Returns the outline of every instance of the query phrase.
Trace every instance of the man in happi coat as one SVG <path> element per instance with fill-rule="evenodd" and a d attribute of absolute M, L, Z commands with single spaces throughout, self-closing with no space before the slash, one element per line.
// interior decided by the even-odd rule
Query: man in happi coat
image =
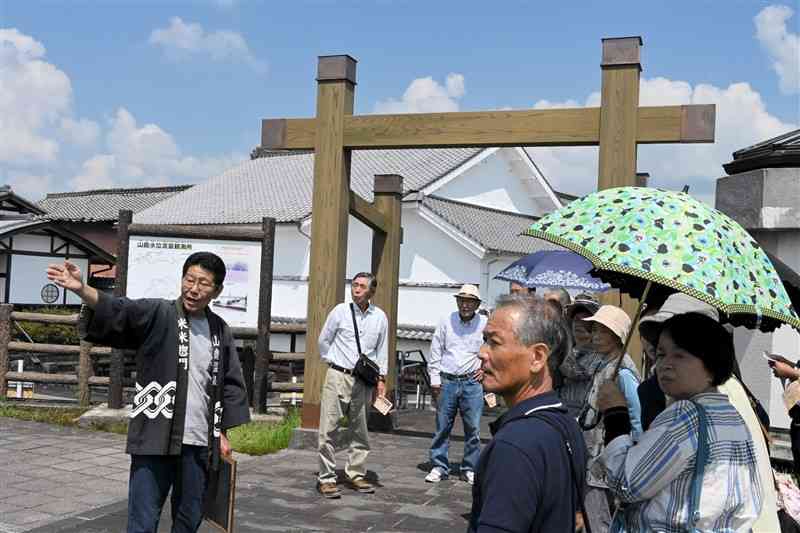
<path fill-rule="evenodd" d="M 250 417 L 242 371 L 230 329 L 224 321 L 209 309 L 209 303 L 222 292 L 226 270 L 223 262 L 216 254 L 197 252 L 188 257 L 183 266 L 180 295 L 176 300 L 114 298 L 85 284 L 78 267 L 69 261 L 47 268 L 48 279 L 78 295 L 84 303 L 79 322 L 81 337 L 90 342 L 136 351 L 136 389 L 129 426 L 126 451 L 131 455 L 127 533 L 155 533 L 166 497 L 171 488 L 172 532 L 196 532 L 201 525 L 206 487 L 218 472 L 221 455 L 230 455 L 232 449 L 225 433 L 228 429 L 249 422 Z"/>

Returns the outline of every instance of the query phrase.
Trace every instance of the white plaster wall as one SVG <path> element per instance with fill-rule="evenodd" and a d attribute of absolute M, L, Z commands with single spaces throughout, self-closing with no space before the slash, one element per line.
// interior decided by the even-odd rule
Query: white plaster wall
<path fill-rule="evenodd" d="M 783 355 L 792 360 L 800 359 L 800 334 L 785 325 L 772 334 L 766 334 L 738 328 L 734 337 L 737 355 L 745 382 L 762 403 L 770 416 L 772 427 L 789 428 L 789 419 L 782 401 L 782 386 L 780 380 L 773 377 L 762 356 L 764 350 Z M 796 271 L 800 271 L 800 231 L 792 230 L 788 231 L 752 231 L 753 235 L 765 249 L 771 252 Z"/>
<path fill-rule="evenodd" d="M 13 248 L 16 250 L 32 251 L 50 253 L 50 236 L 39 235 L 19 234 L 13 237 Z"/>
<path fill-rule="evenodd" d="M 295 276 L 307 276 L 309 267 L 310 240 L 298 231 L 298 226 L 294 224 L 280 224 L 276 225 L 274 262 L 273 267 L 273 274 L 277 276 L 281 275 L 286 276 L 290 275 Z"/>
<path fill-rule="evenodd" d="M 538 181 L 532 181 L 533 175 L 528 164 L 514 148 L 502 148 L 435 191 L 431 194 L 469 203 L 502 210 L 536 216 L 552 210 L 553 204 Z"/>

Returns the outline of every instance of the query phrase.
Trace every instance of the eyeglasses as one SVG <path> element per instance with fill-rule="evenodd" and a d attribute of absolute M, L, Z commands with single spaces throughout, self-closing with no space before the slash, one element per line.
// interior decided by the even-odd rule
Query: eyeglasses
<path fill-rule="evenodd" d="M 214 289 L 216 285 L 215 284 L 204 279 L 197 279 L 192 276 L 187 275 L 183 277 L 182 281 L 185 286 L 189 288 L 193 288 L 196 284 L 200 290 L 205 291 L 209 291 Z"/>

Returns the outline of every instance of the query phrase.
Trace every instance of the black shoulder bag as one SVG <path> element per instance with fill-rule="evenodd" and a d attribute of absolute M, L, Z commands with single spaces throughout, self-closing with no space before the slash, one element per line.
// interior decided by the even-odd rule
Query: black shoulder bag
<path fill-rule="evenodd" d="M 360 341 L 359 331 L 355 315 L 354 304 L 351 302 L 350 307 L 357 347 L 359 356 L 353 371 L 354 376 L 359 379 L 367 385 L 371 387 L 376 387 L 380 377 L 380 370 L 376 362 L 375 362 L 362 353 Z"/>

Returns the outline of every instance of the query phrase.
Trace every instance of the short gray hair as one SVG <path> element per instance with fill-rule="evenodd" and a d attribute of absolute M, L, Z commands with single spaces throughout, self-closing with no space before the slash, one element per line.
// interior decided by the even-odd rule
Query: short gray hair
<path fill-rule="evenodd" d="M 367 272 L 359 272 L 351 279 L 354 280 L 360 278 L 365 278 L 368 283 L 369 289 L 374 291 L 377 286 L 377 281 L 376 277 L 373 273 Z"/>
<path fill-rule="evenodd" d="M 510 294 L 500 296 L 496 302 L 496 310 L 504 308 L 511 308 L 519 313 L 514 323 L 513 330 L 515 337 L 522 345 L 529 346 L 538 343 L 543 343 L 549 347 L 548 368 L 553 382 L 554 388 L 560 385 L 561 379 L 559 368 L 565 357 L 572 350 L 572 341 L 565 321 L 562 315 L 556 312 L 553 306 L 543 299 L 534 295 L 515 295 Z"/>

